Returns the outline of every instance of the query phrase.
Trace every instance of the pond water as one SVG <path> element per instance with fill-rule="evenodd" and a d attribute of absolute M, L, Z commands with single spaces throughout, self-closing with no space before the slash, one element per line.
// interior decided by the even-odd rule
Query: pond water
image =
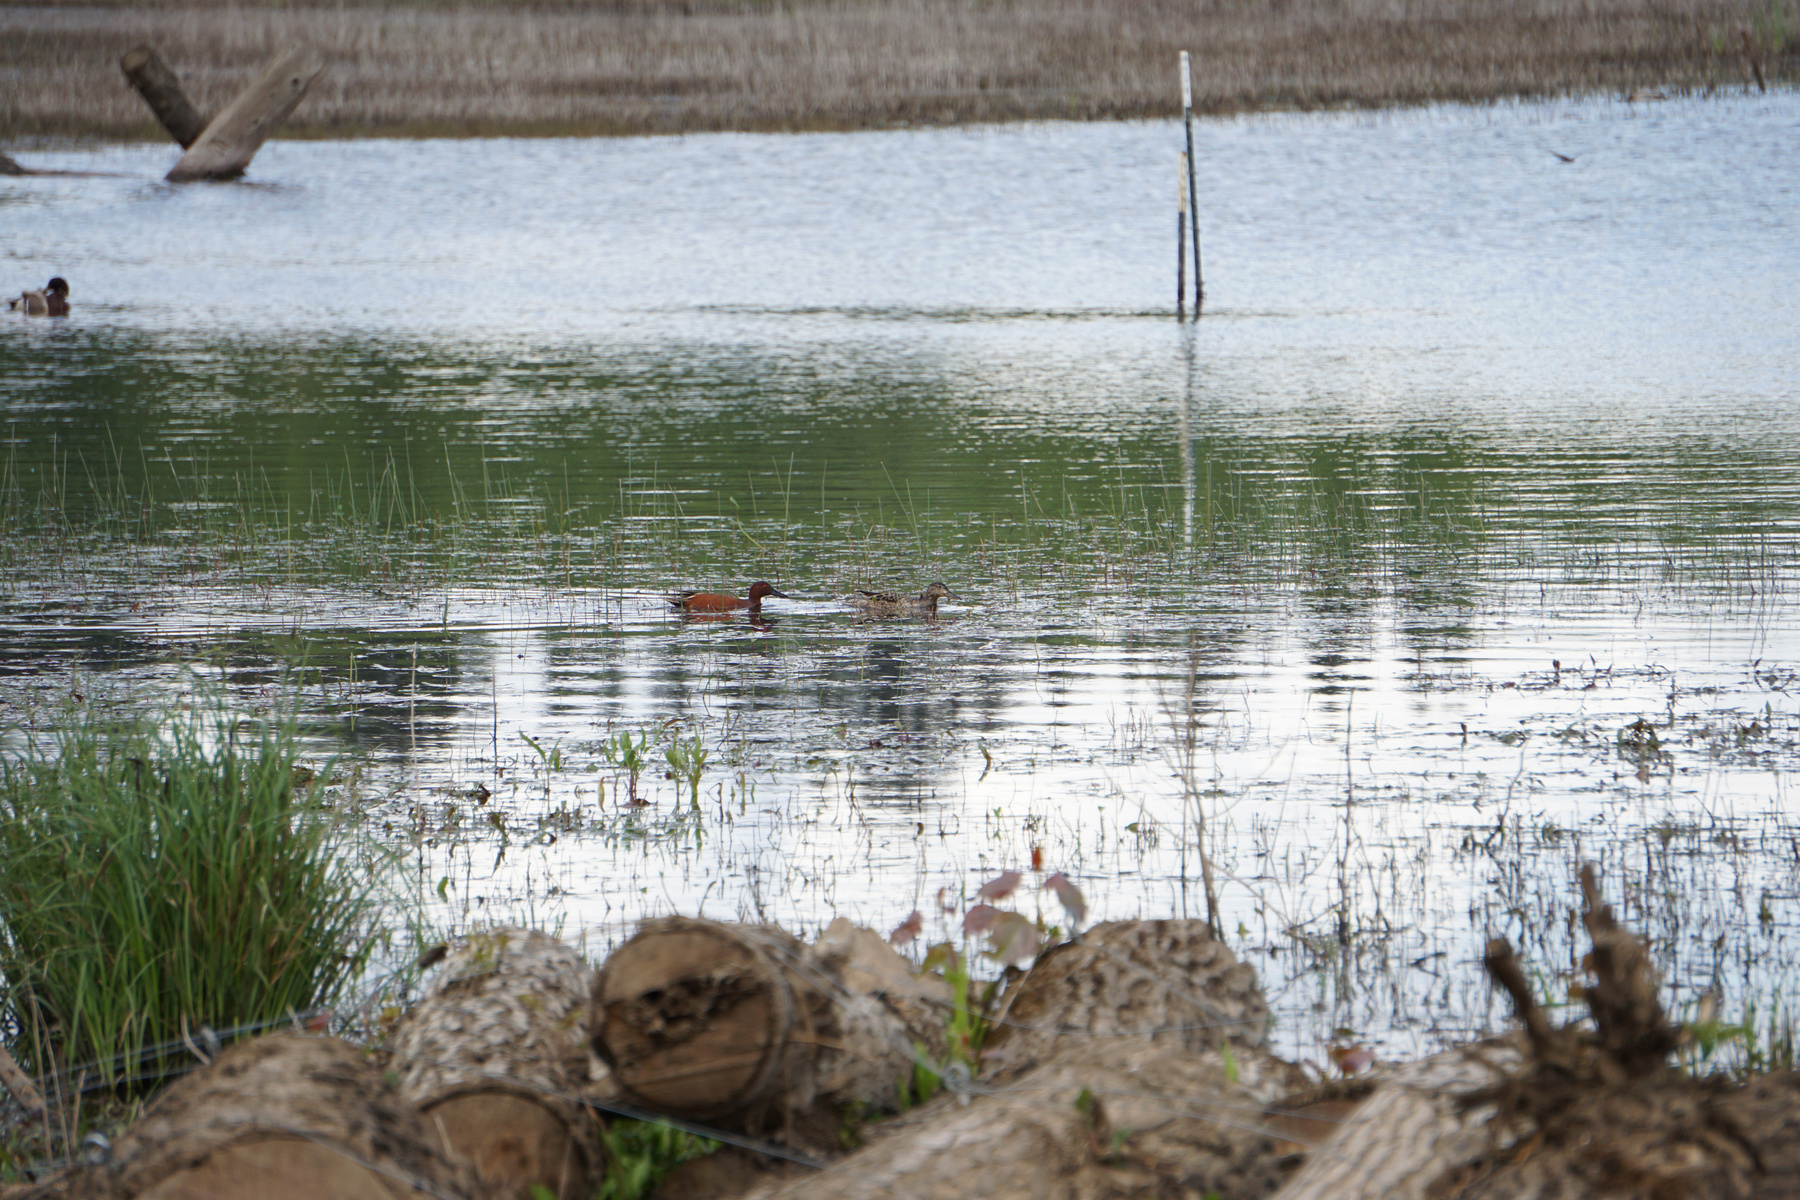
<path fill-rule="evenodd" d="M 1208 875 L 1224 932 L 1269 988 L 1280 1049 L 1321 1063 L 1334 1039 L 1410 1056 L 1506 1021 L 1478 966 L 1486 937 L 1511 936 L 1555 996 L 1576 974 L 1577 864 L 1596 860 L 1624 917 L 1653 938 L 1679 1006 L 1717 985 L 1730 1015 L 1777 1005 L 1800 933 L 1800 840 L 1785 788 L 1800 759 L 1800 505 L 1799 96 L 1215 120 L 1197 127 L 1207 300 L 1198 324 L 1173 319 L 1177 124 L 1082 124 L 805 136 L 270 144 L 243 184 L 165 186 L 168 147 L 67 148 L 27 158 L 111 176 L 0 179 L 1 254 L 14 286 L 70 279 L 74 317 L 1 325 L 0 714 L 42 726 L 64 705 L 222 689 L 249 710 L 296 694 L 321 758 L 343 749 L 341 804 L 364 809 L 447 921 L 556 921 L 597 955 L 651 913 L 773 920 L 807 933 L 840 914 L 885 930 L 922 909 L 926 942 L 959 936 L 960 905 L 1000 869 L 1043 866 L 1007 904 L 1067 925 L 1041 879 L 1060 869 L 1085 890 L 1091 919 L 1208 914 Z M 680 622 L 663 594 L 768 579 L 788 594 L 756 621 Z M 840 599 L 854 587 L 916 590 L 940 578 L 956 592 L 937 620 L 859 622 Z M 634 805 L 620 735 L 649 758 Z M 700 748 L 697 795 L 664 759 Z"/>

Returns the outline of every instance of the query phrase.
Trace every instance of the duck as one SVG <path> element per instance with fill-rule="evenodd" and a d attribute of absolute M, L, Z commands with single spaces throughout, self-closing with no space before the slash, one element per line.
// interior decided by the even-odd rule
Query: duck
<path fill-rule="evenodd" d="M 785 599 L 789 597 L 765 581 L 757 581 L 750 586 L 747 597 L 740 597 L 729 592 L 683 591 L 668 597 L 668 604 L 686 614 L 699 613 L 723 613 L 746 609 L 751 616 L 760 614 L 762 600 L 769 595 Z"/>
<path fill-rule="evenodd" d="M 848 603 L 864 617 L 921 616 L 935 620 L 940 599 L 960 600 L 942 581 L 933 581 L 917 596 L 860 590 L 848 597 Z"/>
<path fill-rule="evenodd" d="M 68 300 L 69 287 L 65 279 L 58 276 L 51 278 L 43 290 L 27 290 L 18 297 L 8 301 L 9 310 L 23 313 L 28 316 L 66 316 L 70 311 Z"/>

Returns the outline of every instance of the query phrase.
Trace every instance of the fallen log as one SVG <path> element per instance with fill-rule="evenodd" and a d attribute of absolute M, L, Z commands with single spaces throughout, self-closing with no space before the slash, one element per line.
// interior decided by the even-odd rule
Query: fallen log
<path fill-rule="evenodd" d="M 261 77 L 242 92 L 225 110 L 211 121 L 165 178 L 171 182 L 232 179 L 242 174 L 264 142 L 294 110 L 326 66 L 317 52 L 309 48 L 294 48 L 278 56 Z"/>
<path fill-rule="evenodd" d="M 152 46 L 138 46 L 121 57 L 120 66 L 127 79 L 149 107 L 161 125 L 185 151 L 203 134 L 207 124 L 186 96 L 175 73 Z"/>
<path fill-rule="evenodd" d="M 820 1171 L 746 1193 L 756 1200 L 890 1200 L 896 1196 L 928 1200 L 1125 1200 L 1129 1197 L 1218 1195 L 1253 1200 L 1271 1193 L 1289 1169 L 1262 1118 L 1305 1082 L 1296 1069 L 1260 1051 L 1215 1047 L 1195 1054 L 1137 1037 L 1064 1043 L 1056 1058 L 1002 1085 L 974 1081 L 970 1100 L 949 1094 L 896 1120 L 874 1128 L 869 1144 Z"/>
<path fill-rule="evenodd" d="M 1266 1043 L 1269 1012 L 1252 967 L 1239 962 L 1228 947 L 1213 938 L 1205 920 L 1144 920 L 1100 923 L 1075 940 L 1052 947 L 1007 991 L 982 1057 L 1001 1072 L 1015 1072 L 1052 1057 L 1068 1041 L 1136 1035 L 1188 1051 L 1215 1049 L 1225 1040 L 1238 1047 L 1259 1048 Z"/>
<path fill-rule="evenodd" d="M 1521 1045 L 1515 1040 L 1463 1046 L 1419 1061 L 1382 1069 L 1368 1079 L 1374 1090 L 1335 1126 L 1327 1126 L 1303 1165 L 1278 1193 L 1277 1200 L 1424 1200 L 1439 1179 L 1474 1162 L 1499 1145 L 1510 1144 L 1510 1134 L 1491 1127 L 1498 1110 L 1494 1103 L 1470 1105 L 1462 1097 L 1494 1086 L 1518 1070 L 1524 1060 Z"/>
<path fill-rule="evenodd" d="M 596 981 L 590 1023 L 594 1052 L 608 1067 L 619 1098 L 644 1108 L 779 1141 L 814 1154 L 838 1153 L 843 1105 L 894 1106 L 901 1080 L 910 1075 L 919 1053 L 942 1059 L 949 990 L 937 976 L 920 976 L 877 935 L 839 920 L 811 948 L 779 928 L 670 917 L 649 922 L 607 958 Z"/>
<path fill-rule="evenodd" d="M 433 1128 L 391 1087 L 361 1049 L 341 1040 L 279 1033 L 234 1046 L 212 1063 L 173 1083 L 113 1145 L 107 1162 L 83 1166 L 11 1197 L 78 1197 L 82 1200 L 314 1200 L 326 1196 L 360 1200 L 474 1200 L 484 1194 L 467 1170 L 447 1158 Z"/>
<path fill-rule="evenodd" d="M 544 934 L 517 928 L 499 928 L 468 936 L 451 951 L 393 1037 L 392 1068 L 400 1074 L 400 1095 L 435 1123 L 452 1152 L 467 1160 L 485 1185 L 485 1195 L 531 1200 L 535 1187 L 563 1200 L 585 1200 L 598 1184 L 604 1167 L 596 1120 L 581 1099 L 588 1081 L 585 1018 L 594 972 L 570 947 Z"/>

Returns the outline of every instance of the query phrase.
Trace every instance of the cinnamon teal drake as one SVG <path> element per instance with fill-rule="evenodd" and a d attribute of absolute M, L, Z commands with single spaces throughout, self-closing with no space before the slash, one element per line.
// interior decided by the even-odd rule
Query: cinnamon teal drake
<path fill-rule="evenodd" d="M 747 598 L 724 592 L 684 591 L 668 597 L 668 604 L 684 613 L 726 613 L 744 609 L 752 616 L 760 614 L 762 600 L 769 595 L 785 599 L 789 597 L 765 581 L 757 581 L 749 587 Z"/>
<path fill-rule="evenodd" d="M 938 604 L 941 599 L 959 600 L 942 581 L 933 581 L 917 596 L 861 590 L 847 597 L 849 605 L 864 617 L 922 616 L 928 618 L 936 618 Z"/>
<path fill-rule="evenodd" d="M 38 290 L 27 290 L 18 297 L 8 301 L 9 309 L 30 316 L 66 316 L 71 309 L 67 299 L 69 288 L 66 280 L 59 276 L 51 278 L 45 288 Z"/>

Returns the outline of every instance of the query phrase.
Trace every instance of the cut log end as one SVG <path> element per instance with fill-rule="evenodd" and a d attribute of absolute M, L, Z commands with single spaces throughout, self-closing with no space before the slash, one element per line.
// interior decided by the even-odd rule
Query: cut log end
<path fill-rule="evenodd" d="M 585 1150 L 572 1135 L 564 1119 L 535 1102 L 510 1093 L 483 1092 L 461 1095 L 427 1108 L 426 1117 L 436 1125 L 446 1143 L 469 1162 L 482 1179 L 501 1185 L 493 1194 L 499 1200 L 534 1200 L 534 1186 L 550 1191 L 559 1200 L 585 1200 L 591 1193 Z"/>

